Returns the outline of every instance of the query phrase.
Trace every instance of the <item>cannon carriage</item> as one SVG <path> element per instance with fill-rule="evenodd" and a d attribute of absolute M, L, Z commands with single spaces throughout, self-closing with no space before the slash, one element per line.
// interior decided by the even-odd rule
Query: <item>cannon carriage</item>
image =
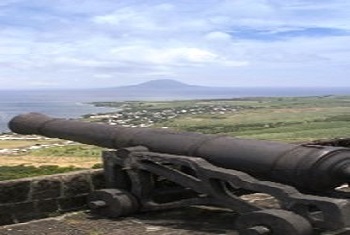
<path fill-rule="evenodd" d="M 49 137 L 65 139 L 103 147 L 110 149 L 103 152 L 104 173 L 108 188 L 90 193 L 88 204 L 93 212 L 110 217 L 126 216 L 136 212 L 160 210 L 195 205 L 206 205 L 230 209 L 240 215 L 235 222 L 240 235 L 309 235 L 313 234 L 336 235 L 350 234 L 350 206 L 349 193 L 338 188 L 350 182 L 350 149 L 344 148 L 314 145 L 299 145 L 256 140 L 249 140 L 217 135 L 208 135 L 148 128 L 131 128 L 53 118 L 35 112 L 14 117 L 9 124 L 11 130 L 20 134 L 37 134 Z M 244 200 L 242 195 L 261 193 L 269 195 L 274 199 L 277 208 L 267 208 Z"/>

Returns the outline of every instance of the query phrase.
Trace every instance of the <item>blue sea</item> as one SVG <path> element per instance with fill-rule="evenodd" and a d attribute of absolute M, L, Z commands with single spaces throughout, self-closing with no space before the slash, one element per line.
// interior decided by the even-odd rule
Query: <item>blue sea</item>
<path fill-rule="evenodd" d="M 184 90 L 179 91 L 173 90 L 171 92 L 163 90 L 156 91 L 154 90 L 147 90 L 143 91 L 103 89 L 91 90 L 64 90 L 46 91 L 42 90 L 34 91 L 0 91 L 0 133 L 9 131 L 7 127 L 8 121 L 13 117 L 19 114 L 29 112 L 40 112 L 54 117 L 73 118 L 77 118 L 85 114 L 96 113 L 103 113 L 116 111 L 120 110 L 116 108 L 95 107 L 88 102 L 101 101 L 114 101 L 137 100 L 170 100 L 193 99 L 215 99 L 245 97 L 280 97 L 287 96 L 291 97 L 302 96 L 346 95 L 350 95 L 350 88 L 218 88 L 216 89 L 202 89 L 194 91 Z"/>
<path fill-rule="evenodd" d="M 94 113 L 102 113 L 115 111 L 119 109 L 96 107 L 88 103 L 89 101 L 100 100 L 99 97 L 90 96 L 85 92 L 78 94 L 80 92 L 66 91 L 0 91 L 0 133 L 6 132 L 10 131 L 7 126 L 9 120 L 16 115 L 29 112 L 40 112 L 54 117 L 73 118 L 78 118 L 85 114 Z"/>

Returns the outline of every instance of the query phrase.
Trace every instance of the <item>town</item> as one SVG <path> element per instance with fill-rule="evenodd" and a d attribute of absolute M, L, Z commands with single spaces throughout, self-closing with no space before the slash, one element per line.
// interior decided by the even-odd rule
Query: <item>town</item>
<path fill-rule="evenodd" d="M 124 102 L 120 107 L 123 109 L 115 113 L 85 115 L 84 117 L 90 121 L 97 122 L 107 123 L 111 125 L 120 125 L 126 127 L 150 127 L 156 124 L 160 124 L 178 117 L 188 115 L 202 115 L 206 114 L 215 115 L 223 115 L 236 112 L 243 107 L 230 104 L 201 104 L 178 106 L 160 108 L 158 103 L 153 106 L 148 103 L 136 102 Z M 95 105 L 104 105 L 112 107 L 121 103 L 116 103 L 111 102 L 109 103 L 95 103 Z M 160 126 L 163 128 L 169 128 L 166 126 Z"/>

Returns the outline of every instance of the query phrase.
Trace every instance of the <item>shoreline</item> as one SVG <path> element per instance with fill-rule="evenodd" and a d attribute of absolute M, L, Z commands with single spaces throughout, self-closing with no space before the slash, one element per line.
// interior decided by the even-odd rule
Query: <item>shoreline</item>
<path fill-rule="evenodd" d="M 43 105 L 37 105 L 39 104 L 33 101 L 34 107 L 23 110 L 12 108 L 7 111 L 5 106 L 2 116 L 0 112 L 0 135 L 7 134 L 11 132 L 8 127 L 8 122 L 14 117 L 23 113 L 34 112 L 38 112 L 43 113 L 49 116 L 62 118 L 66 118 L 81 119 L 89 115 L 94 115 L 108 113 L 113 113 L 121 110 L 116 107 L 98 106 L 90 102 L 78 102 L 75 101 L 71 102 L 60 102 L 54 105 L 50 102 L 46 103 L 45 102 L 41 103 Z M 19 103 L 14 103 L 15 107 Z M 0 105 L 1 108 L 1 102 Z"/>

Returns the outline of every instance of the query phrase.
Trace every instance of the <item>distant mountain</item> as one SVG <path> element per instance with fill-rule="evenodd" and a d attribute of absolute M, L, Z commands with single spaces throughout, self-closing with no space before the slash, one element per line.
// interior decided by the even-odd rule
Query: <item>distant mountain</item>
<path fill-rule="evenodd" d="M 174 80 L 170 79 L 160 79 L 158 80 L 153 80 L 142 83 L 135 85 L 116 87 L 113 89 L 132 90 L 153 90 L 151 89 L 160 90 L 180 90 L 187 89 L 185 90 L 192 89 L 204 89 L 202 88 L 208 89 L 208 87 L 199 86 L 193 85 L 191 85 Z"/>
<path fill-rule="evenodd" d="M 209 87 L 205 86 L 191 85 L 174 80 L 168 79 L 162 79 L 160 80 L 154 80 L 134 85 L 106 88 L 99 88 L 76 92 L 76 95 L 92 102 L 95 101 L 101 101 L 152 100 L 168 100 L 201 99 L 227 99 L 240 97 L 265 97 L 304 96 L 332 94 L 349 94 L 350 88 L 342 88 L 338 89 L 326 88 L 318 88 L 314 89 L 306 88 L 298 88 L 282 87 L 278 88 L 268 87 L 263 88 L 261 87 Z"/>
<path fill-rule="evenodd" d="M 123 99 L 131 100 L 138 99 L 143 99 L 147 100 L 152 99 L 158 100 L 171 99 L 187 99 L 210 98 L 221 98 L 224 93 L 225 93 L 224 97 L 229 97 L 234 96 L 232 89 L 227 90 L 227 88 L 220 88 L 201 86 L 195 85 L 191 85 L 174 80 L 170 79 L 161 79 L 159 80 L 153 80 L 142 83 L 135 85 L 123 86 L 110 88 L 98 89 L 96 90 L 99 92 L 103 91 L 107 94 L 114 94 L 110 97 L 123 97 Z"/>
<path fill-rule="evenodd" d="M 99 89 L 95 89 L 96 96 L 91 93 L 91 97 L 96 97 L 95 100 L 134 100 L 171 100 L 194 99 L 227 99 L 241 97 L 257 97 L 270 96 L 274 97 L 289 96 L 307 96 L 314 95 L 335 94 L 336 92 L 339 94 L 340 90 L 345 94 L 349 94 L 346 90 L 342 88 L 338 91 L 332 91 L 328 89 L 322 89 L 299 88 L 281 87 L 277 88 L 269 87 L 261 88 L 263 87 L 215 87 L 192 85 L 169 79 L 163 79 L 159 80 L 153 80 L 135 85 L 123 86 L 111 88 Z"/>

